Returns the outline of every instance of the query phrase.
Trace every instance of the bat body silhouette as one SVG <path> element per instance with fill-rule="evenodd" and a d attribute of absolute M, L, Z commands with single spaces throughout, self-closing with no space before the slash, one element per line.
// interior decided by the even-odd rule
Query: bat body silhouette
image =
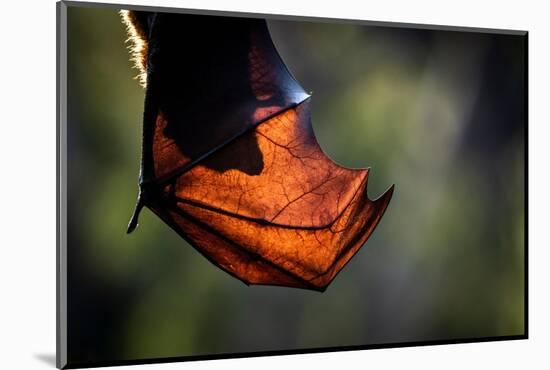
<path fill-rule="evenodd" d="M 214 264 L 247 284 L 279 285 L 323 291 L 343 267 L 367 240 L 380 220 L 392 196 L 393 186 L 374 202 L 367 197 L 368 169 L 346 169 L 331 161 L 322 151 L 315 139 L 310 120 L 310 97 L 290 74 L 273 45 L 265 21 L 255 19 L 124 11 L 123 16 L 134 40 L 134 57 L 142 72 L 142 81 L 146 86 L 143 126 L 143 139 L 138 201 L 127 231 L 134 231 L 142 207 L 147 207 Z"/>

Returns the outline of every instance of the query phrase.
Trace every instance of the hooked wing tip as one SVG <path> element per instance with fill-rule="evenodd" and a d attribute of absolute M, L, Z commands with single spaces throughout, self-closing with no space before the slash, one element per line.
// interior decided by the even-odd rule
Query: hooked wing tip
<path fill-rule="evenodd" d="M 372 201 L 376 208 L 380 209 L 380 213 L 379 217 L 381 218 L 384 214 L 390 202 L 394 192 L 395 186 L 395 184 L 392 184 L 384 193 Z"/>
<path fill-rule="evenodd" d="M 138 224 L 139 215 L 144 205 L 142 195 L 142 193 L 140 192 L 134 211 L 128 225 L 126 233 L 129 234 L 133 232 L 136 228 Z"/>
<path fill-rule="evenodd" d="M 395 184 L 392 184 L 388 189 L 379 196 L 377 198 L 370 200 L 375 204 L 387 202 L 388 204 L 391 199 L 394 192 L 395 186 Z M 368 168 L 365 168 L 367 176 L 366 178 L 364 187 L 367 188 L 369 179 L 371 174 L 371 167 L 366 167 Z"/>
<path fill-rule="evenodd" d="M 126 234 L 130 234 L 131 233 L 136 229 L 137 225 L 137 223 L 131 222 L 134 220 L 132 219 L 129 223 L 127 229 Z"/>
<path fill-rule="evenodd" d="M 387 199 L 389 201 L 391 198 L 394 192 L 395 186 L 395 184 L 392 184 L 383 194 L 373 201 L 374 202 L 379 202 L 379 201 Z"/>

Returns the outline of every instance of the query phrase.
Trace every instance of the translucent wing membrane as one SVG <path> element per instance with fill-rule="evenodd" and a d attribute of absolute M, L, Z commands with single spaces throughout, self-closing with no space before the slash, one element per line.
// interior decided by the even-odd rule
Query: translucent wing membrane
<path fill-rule="evenodd" d="M 323 290 L 370 236 L 385 211 L 393 192 L 393 187 L 374 202 L 367 197 L 368 169 L 347 169 L 334 163 L 322 151 L 315 139 L 310 120 L 309 97 L 289 73 L 273 46 L 264 21 L 204 16 L 156 14 L 150 20 L 150 34 L 141 185 L 141 194 L 133 224 L 142 205 L 147 206 L 214 264 L 248 284 L 269 284 Z M 178 35 L 180 41 L 174 44 L 171 40 Z"/>
<path fill-rule="evenodd" d="M 201 157 L 264 120 L 305 100 L 308 96 L 287 70 L 272 44 L 265 22 L 260 20 L 204 16 L 195 16 L 171 14 L 157 14 L 153 21 L 151 32 L 148 78 L 149 110 L 145 124 L 154 128 L 148 132 L 153 136 L 151 158 L 147 158 L 145 175 L 149 178 L 160 179 L 167 178 Z"/>

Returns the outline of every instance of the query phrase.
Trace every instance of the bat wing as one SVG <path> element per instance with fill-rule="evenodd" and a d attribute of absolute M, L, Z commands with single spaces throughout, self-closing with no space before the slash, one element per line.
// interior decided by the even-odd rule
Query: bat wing
<path fill-rule="evenodd" d="M 367 197 L 368 170 L 348 169 L 335 164 L 322 151 L 315 139 L 310 120 L 310 98 L 290 74 L 272 44 L 265 22 L 261 20 L 161 14 L 156 13 L 150 22 L 142 162 L 138 206 L 129 227 L 130 232 L 137 223 L 137 215 L 143 204 L 149 208 L 214 264 L 248 284 L 269 284 L 323 290 L 370 236 L 385 211 L 393 192 L 393 187 L 374 202 Z"/>

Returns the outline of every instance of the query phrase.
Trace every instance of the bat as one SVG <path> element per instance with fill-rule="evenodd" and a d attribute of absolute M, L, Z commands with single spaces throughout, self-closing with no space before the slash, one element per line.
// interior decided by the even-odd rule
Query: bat
<path fill-rule="evenodd" d="M 133 44 L 133 58 L 141 72 L 140 79 L 145 88 L 142 147 L 138 200 L 128 228 L 128 234 L 136 228 L 140 211 L 146 206 L 212 263 L 247 284 L 275 285 L 324 291 L 336 275 L 364 244 L 378 224 L 392 197 L 394 185 L 373 202 L 367 195 L 368 169 L 351 169 L 340 166 L 325 155 L 315 138 L 310 119 L 310 97 L 290 73 L 275 48 L 265 21 L 257 19 L 131 11 L 121 11 Z"/>

